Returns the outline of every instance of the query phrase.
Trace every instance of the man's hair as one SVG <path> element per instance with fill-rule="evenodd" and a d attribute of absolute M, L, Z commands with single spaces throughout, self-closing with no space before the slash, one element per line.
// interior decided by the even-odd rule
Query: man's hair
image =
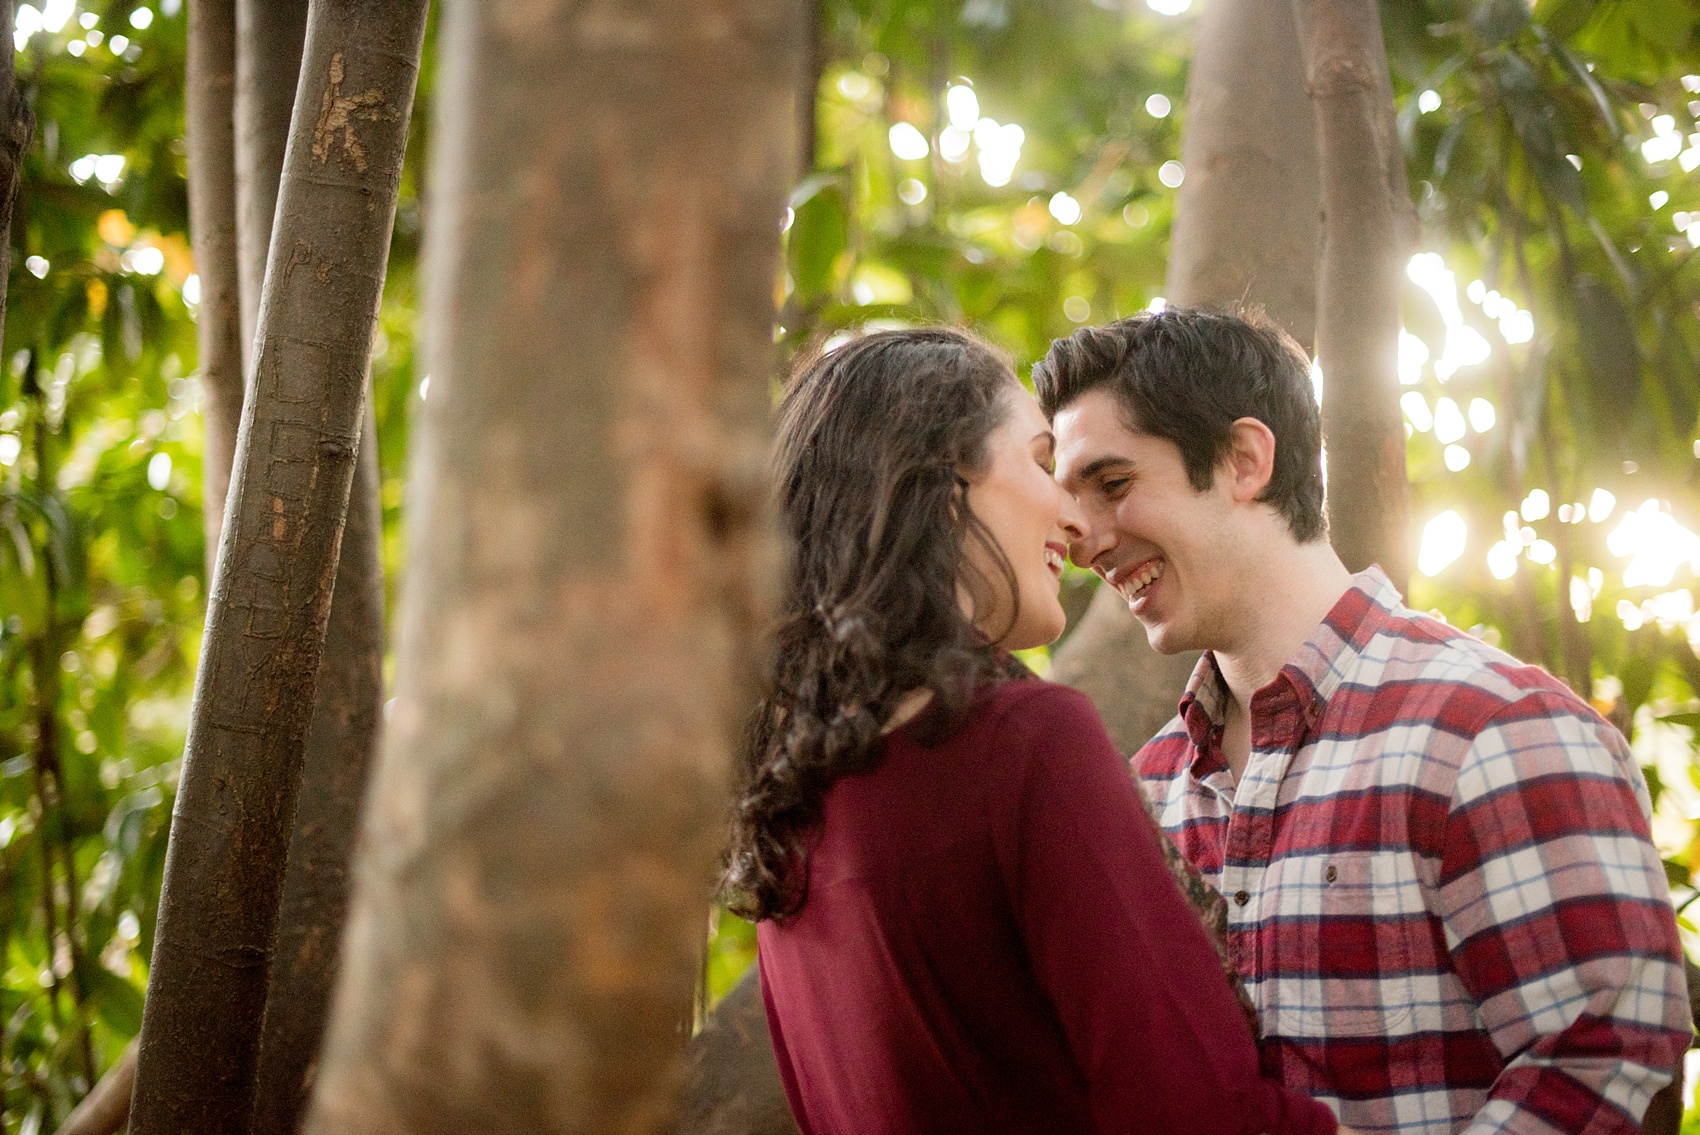
<path fill-rule="evenodd" d="M 1085 328 L 1053 343 L 1032 374 L 1044 414 L 1051 417 L 1087 392 L 1101 388 L 1112 392 L 1130 430 L 1172 441 L 1179 448 L 1190 484 L 1201 493 L 1212 486 L 1217 465 L 1230 453 L 1232 423 L 1243 416 L 1258 419 L 1270 428 L 1276 444 L 1271 478 L 1257 499 L 1273 506 L 1286 520 L 1296 542 L 1307 543 L 1326 536 L 1321 459 L 1321 424 L 1307 355 L 1294 339 L 1254 309 L 1236 313 L 1171 308 L 1158 313 L 1146 312 L 1099 327 Z"/>

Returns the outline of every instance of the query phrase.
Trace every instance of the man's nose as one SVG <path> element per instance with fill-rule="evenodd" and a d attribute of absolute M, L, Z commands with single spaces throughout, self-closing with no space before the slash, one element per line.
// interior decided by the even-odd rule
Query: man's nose
<path fill-rule="evenodd" d="M 1076 504 L 1074 510 L 1064 521 L 1068 539 L 1069 558 L 1077 567 L 1090 568 L 1097 557 L 1114 543 L 1107 528 L 1095 528 L 1084 510 Z"/>

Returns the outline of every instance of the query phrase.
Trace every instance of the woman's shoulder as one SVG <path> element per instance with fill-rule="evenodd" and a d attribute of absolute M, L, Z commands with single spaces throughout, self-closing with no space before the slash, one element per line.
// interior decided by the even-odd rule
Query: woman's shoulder
<path fill-rule="evenodd" d="M 981 691 L 963 731 L 992 741 L 1009 755 L 1063 750 L 1068 751 L 1114 749 L 1095 706 L 1087 696 L 1077 690 L 1036 677 L 1007 678 Z"/>
<path fill-rule="evenodd" d="M 1014 719 L 1054 722 L 1058 724 L 1089 725 L 1103 730 L 1101 719 L 1091 699 L 1075 689 L 1034 676 L 1024 676 L 1004 680 L 987 686 L 977 700 L 973 715 L 1004 724 Z"/>

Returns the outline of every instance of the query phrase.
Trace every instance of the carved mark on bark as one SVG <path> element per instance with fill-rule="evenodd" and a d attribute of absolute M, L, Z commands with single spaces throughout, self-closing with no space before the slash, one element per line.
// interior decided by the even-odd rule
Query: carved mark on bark
<path fill-rule="evenodd" d="M 1377 86 L 1375 73 L 1363 62 L 1342 53 L 1330 55 L 1322 59 L 1314 66 L 1309 77 L 1309 86 L 1313 96 L 1319 99 L 1373 93 Z"/>
<path fill-rule="evenodd" d="M 327 163 L 340 135 L 342 148 L 358 172 L 367 171 L 367 155 L 354 127 L 356 121 L 394 120 L 399 117 L 396 111 L 387 105 L 384 93 L 377 87 L 358 95 L 343 95 L 342 89 L 345 73 L 344 55 L 337 51 L 331 58 L 327 87 L 322 97 L 320 114 L 314 129 L 313 155 L 322 163 Z"/>

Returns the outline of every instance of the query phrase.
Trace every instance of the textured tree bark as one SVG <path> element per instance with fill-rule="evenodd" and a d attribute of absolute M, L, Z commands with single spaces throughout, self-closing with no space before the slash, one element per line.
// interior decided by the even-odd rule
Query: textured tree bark
<path fill-rule="evenodd" d="M 1165 293 L 1175 305 L 1221 306 L 1244 301 L 1257 304 L 1308 348 L 1315 332 L 1319 192 L 1315 130 L 1290 0 L 1213 0 L 1201 14 L 1190 75 L 1182 155 L 1187 174 L 1178 196 Z M 1143 628 L 1114 593 L 1101 588 L 1080 624 L 1056 654 L 1051 677 L 1092 696 L 1118 746 L 1131 754 L 1171 718 L 1198 655 L 1160 656 L 1149 647 Z"/>
<path fill-rule="evenodd" d="M 1245 300 L 1261 305 L 1270 317 L 1309 349 L 1315 334 L 1320 191 L 1314 122 L 1290 0 L 1213 0 L 1202 9 L 1188 84 L 1185 125 L 1181 149 L 1186 178 L 1178 193 L 1166 287 L 1171 304 L 1219 306 Z"/>
<path fill-rule="evenodd" d="M 288 837 L 295 809 L 338 550 L 357 453 L 370 342 L 383 282 L 423 32 L 425 0 L 325 0 L 312 6 L 304 58 L 304 82 L 280 192 L 274 243 L 279 251 L 260 309 L 254 388 L 244 408 L 229 514 L 210 597 L 208 622 L 172 826 L 140 1045 L 132 1135 L 241 1132 L 252 1112 L 255 1064 Z"/>
<path fill-rule="evenodd" d="M 251 1135 L 295 1135 L 329 1006 L 347 905 L 349 870 L 359 810 L 375 746 L 382 708 L 383 590 L 377 439 L 368 407 L 342 537 L 332 601 L 277 922 L 256 1082 Z M 278 193 L 300 70 L 308 7 L 306 0 L 238 0 L 236 101 L 239 235 L 245 346 L 251 343 L 264 281 Z"/>
<path fill-rule="evenodd" d="M 676 1135 L 798 1135 L 799 1129 L 791 1113 L 774 1056 L 761 989 L 758 967 L 752 965 L 709 1015 L 701 1031 L 690 1041 L 688 1089 Z"/>
<path fill-rule="evenodd" d="M 21 178 L 23 159 L 34 133 L 34 115 L 15 82 L 14 67 L 15 53 L 0 53 L 5 56 L 0 62 L 0 330 L 4 327 L 11 260 L 11 222 Z M 15 0 L 0 0 L 0 18 L 5 28 L 14 27 Z"/>
<path fill-rule="evenodd" d="M 236 0 L 234 122 L 237 217 L 241 304 L 241 342 L 245 360 L 251 359 L 280 181 L 300 74 L 308 0 Z"/>
<path fill-rule="evenodd" d="M 197 320 L 203 400 L 204 449 L 203 504 L 207 580 L 213 580 L 243 402 L 244 378 L 237 243 L 235 147 L 233 109 L 235 74 L 235 0 L 190 0 L 186 66 L 186 128 L 189 157 L 188 183 L 192 246 L 202 291 Z"/>
<path fill-rule="evenodd" d="M 384 622 L 377 442 L 369 400 L 343 534 L 314 714 L 309 734 L 273 947 L 271 975 L 262 1032 L 251 1135 L 296 1135 L 306 1104 L 335 982 L 348 906 L 354 843 L 381 722 Z"/>
<path fill-rule="evenodd" d="M 747 703 L 750 654 L 776 568 L 764 481 L 779 215 L 796 160 L 794 95 L 802 47 L 797 0 L 637 0 L 614 8 L 514 0 L 455 0 L 443 7 L 426 317 L 432 385 L 420 424 L 396 693 L 360 845 L 345 959 L 306 1132 L 644 1133 L 670 1130 L 735 737 Z"/>
<path fill-rule="evenodd" d="M 1077 629 L 1056 653 L 1049 678 L 1080 690 L 1093 699 L 1117 748 L 1131 756 L 1175 714 L 1187 680 L 1199 657 L 1195 651 L 1163 656 L 1151 648 L 1144 629 L 1115 590 L 1100 585 Z"/>
<path fill-rule="evenodd" d="M 1378 562 L 1402 591 L 1409 572 L 1407 537 L 1409 510 L 1403 423 L 1398 403 L 1397 353 L 1403 262 L 1415 224 L 1396 130 L 1386 57 L 1376 0 L 1292 0 L 1314 111 L 1322 174 L 1323 230 L 1318 289 L 1317 356 L 1325 375 L 1323 412 L 1328 483 L 1337 490 L 1329 493 L 1330 539 L 1348 568 L 1355 571 Z"/>

